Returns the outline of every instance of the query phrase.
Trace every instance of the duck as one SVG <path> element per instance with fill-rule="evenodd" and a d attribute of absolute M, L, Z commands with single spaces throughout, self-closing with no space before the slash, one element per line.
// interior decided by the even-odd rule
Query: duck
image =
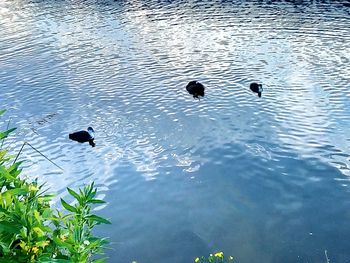
<path fill-rule="evenodd" d="M 88 127 L 86 132 L 85 130 L 74 132 L 69 134 L 69 139 L 76 141 L 80 143 L 89 142 L 89 144 L 93 147 L 95 147 L 94 138 L 95 138 L 94 133 L 94 131 L 92 127 Z"/>
<path fill-rule="evenodd" d="M 250 84 L 250 90 L 256 93 L 258 93 L 258 96 L 261 97 L 263 89 L 262 84 L 259 84 L 254 82 Z"/>
<path fill-rule="evenodd" d="M 189 94 L 193 95 L 193 98 L 197 98 L 200 99 L 199 95 L 200 96 L 204 97 L 204 92 L 205 88 L 204 85 L 197 81 L 191 81 L 187 84 L 186 89 Z"/>

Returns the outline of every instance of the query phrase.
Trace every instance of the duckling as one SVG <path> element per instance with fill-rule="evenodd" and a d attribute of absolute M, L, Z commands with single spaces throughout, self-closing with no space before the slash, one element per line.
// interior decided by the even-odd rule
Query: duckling
<path fill-rule="evenodd" d="M 87 131 L 83 130 L 84 131 L 79 131 L 72 133 L 69 134 L 69 139 L 76 141 L 80 143 L 89 142 L 89 144 L 93 147 L 95 147 L 94 138 L 94 131 L 92 127 L 88 127 Z"/>
<path fill-rule="evenodd" d="M 189 94 L 193 95 L 193 98 L 197 98 L 200 99 L 199 96 L 205 97 L 204 96 L 204 92 L 205 88 L 203 84 L 202 84 L 197 81 L 190 81 L 186 87 L 186 89 L 189 93 Z"/>
<path fill-rule="evenodd" d="M 257 95 L 260 97 L 261 97 L 263 89 L 262 84 L 260 84 L 253 82 L 255 83 L 251 83 L 250 86 L 251 91 L 252 91 L 259 94 Z"/>

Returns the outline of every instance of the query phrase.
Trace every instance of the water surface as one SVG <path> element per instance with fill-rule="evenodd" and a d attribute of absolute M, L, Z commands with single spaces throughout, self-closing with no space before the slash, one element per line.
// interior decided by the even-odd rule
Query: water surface
<path fill-rule="evenodd" d="M 14 151 L 18 151 L 23 141 L 28 141 L 65 170 L 60 170 L 31 149 L 26 148 L 21 158 L 26 159 L 25 174 L 45 181 L 62 197 L 67 197 L 64 190 L 67 186 L 75 188 L 95 180 L 107 205 L 98 208 L 98 212 L 112 221 L 114 225 L 100 227 L 98 234 L 110 237 L 110 248 L 107 252 L 111 262 L 192 262 L 193 258 L 220 250 L 235 257 L 238 263 L 266 263 L 325 262 L 324 250 L 328 251 L 332 263 L 350 263 L 349 241 L 350 237 L 350 169 L 350 85 L 350 8 L 347 1 L 64 1 L 1 0 L 0 7 L 0 106 L 10 111 L 1 120 L 4 127 L 9 119 L 18 127 L 17 133 L 5 143 Z M 67 133 L 89 127 L 96 129 L 96 148 L 69 141 Z M 185 87 L 189 80 L 199 80 L 207 87 L 205 97 L 199 101 L 187 94 Z M 254 81 L 262 82 L 265 88 L 261 99 L 249 91 L 249 84 Z"/>

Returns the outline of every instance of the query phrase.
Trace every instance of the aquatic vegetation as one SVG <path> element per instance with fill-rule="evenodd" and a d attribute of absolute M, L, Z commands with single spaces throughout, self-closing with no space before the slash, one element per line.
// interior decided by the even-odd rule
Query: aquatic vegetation
<path fill-rule="evenodd" d="M 91 260 L 98 254 L 103 254 L 103 249 L 107 242 L 105 238 L 94 237 L 92 230 L 97 224 L 110 224 L 109 221 L 92 213 L 91 206 L 95 204 L 103 204 L 103 200 L 96 199 L 97 190 L 93 183 L 84 187 L 77 192 L 67 187 L 69 194 L 76 200 L 76 204 L 72 205 L 62 199 L 60 200 L 64 210 L 56 210 L 51 207 L 50 202 L 54 195 L 48 193 L 43 184 L 38 184 L 37 180 L 30 181 L 20 177 L 21 171 L 20 167 L 21 163 L 13 160 L 14 156 L 8 155 L 7 150 L 0 148 L 0 254 L 1 262 L 93 262 L 97 263 L 104 262 L 105 258 Z M 4 140 L 15 128 L 0 132 L 0 140 Z M 1 110 L 0 116 L 6 111 Z"/>
<path fill-rule="evenodd" d="M 223 252 L 217 252 L 213 254 L 211 254 L 207 257 L 202 256 L 200 257 L 195 258 L 194 261 L 196 263 L 225 263 L 232 262 L 234 258 L 231 256 L 225 257 Z"/>

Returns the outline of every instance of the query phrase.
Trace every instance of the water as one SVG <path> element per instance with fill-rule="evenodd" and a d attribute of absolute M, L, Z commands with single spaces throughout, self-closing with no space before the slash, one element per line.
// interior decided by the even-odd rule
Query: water
<path fill-rule="evenodd" d="M 14 151 L 18 151 L 23 141 L 28 141 L 65 170 L 60 170 L 28 147 L 22 154 L 26 175 L 40 178 L 62 197 L 68 198 L 64 187 L 79 187 L 94 180 L 107 204 L 98 208 L 99 214 L 110 219 L 114 225 L 99 227 L 98 234 L 110 237 L 109 262 L 192 262 L 193 258 L 220 250 L 235 257 L 238 263 L 266 263 L 325 262 L 324 249 L 333 263 L 350 263 L 349 239 L 350 201 L 350 115 L 350 8 L 347 1 L 159 1 L 54 1 L 2 0 L 0 4 L 0 106 L 10 111 L 1 120 L 3 128 L 9 119 L 19 130 L 5 143 Z M 67 133 L 93 126 L 96 132 L 96 148 L 69 141 Z M 187 94 L 185 87 L 189 80 L 199 80 L 207 87 L 205 97 L 199 101 Z M 249 91 L 249 84 L 254 81 L 263 82 L 265 89 L 261 99 Z"/>

